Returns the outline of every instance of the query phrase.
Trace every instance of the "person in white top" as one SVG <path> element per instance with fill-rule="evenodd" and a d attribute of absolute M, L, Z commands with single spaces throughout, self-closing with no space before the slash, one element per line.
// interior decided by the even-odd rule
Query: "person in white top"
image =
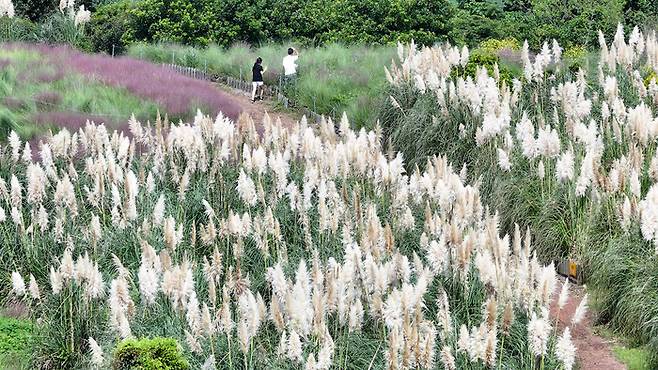
<path fill-rule="evenodd" d="M 298 59 L 298 55 L 297 51 L 293 48 L 288 48 L 288 55 L 283 58 L 284 75 L 287 77 L 294 77 L 297 72 L 297 65 L 296 63 Z"/>
<path fill-rule="evenodd" d="M 297 65 L 298 55 L 297 51 L 293 48 L 288 48 L 288 54 L 283 59 L 284 74 L 282 87 L 284 94 L 290 97 L 294 92 L 294 85 L 297 75 Z"/>

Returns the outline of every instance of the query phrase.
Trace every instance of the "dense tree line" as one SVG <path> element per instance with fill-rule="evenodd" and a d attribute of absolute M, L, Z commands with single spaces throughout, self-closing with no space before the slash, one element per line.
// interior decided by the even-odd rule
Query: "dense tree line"
<path fill-rule="evenodd" d="M 430 44 L 443 40 L 474 45 L 486 39 L 514 37 L 519 40 L 527 39 L 534 48 L 546 39 L 555 38 L 566 46 L 581 45 L 588 46 L 596 43 L 596 31 L 600 29 L 607 33 L 613 32 L 618 21 L 630 26 L 653 27 L 658 19 L 658 2 L 651 0 L 82 0 L 77 2 L 94 11 L 94 19 L 89 31 L 95 49 L 109 51 L 113 44 L 120 50 L 122 46 L 134 41 L 160 42 L 167 41 L 201 46 L 213 43 L 225 46 L 241 41 L 256 44 L 268 41 L 293 40 L 310 45 L 317 45 L 330 42 L 361 43 L 386 43 L 413 39 L 422 44 Z M 25 0 L 17 3 L 17 13 L 33 21 L 41 21 L 51 11 L 57 8 L 58 0 Z"/>

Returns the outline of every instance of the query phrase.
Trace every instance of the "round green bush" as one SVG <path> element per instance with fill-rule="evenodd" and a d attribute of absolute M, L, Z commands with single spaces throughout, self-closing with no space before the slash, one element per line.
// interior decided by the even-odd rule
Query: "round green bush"
<path fill-rule="evenodd" d="M 114 354 L 112 366 L 113 370 L 188 370 L 190 367 L 186 359 L 182 355 L 180 347 L 174 338 L 154 338 L 152 339 L 127 339 L 118 344 Z"/>

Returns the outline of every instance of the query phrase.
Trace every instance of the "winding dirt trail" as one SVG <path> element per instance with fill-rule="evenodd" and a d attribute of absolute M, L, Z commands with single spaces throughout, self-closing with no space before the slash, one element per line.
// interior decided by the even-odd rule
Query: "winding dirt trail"
<path fill-rule="evenodd" d="M 572 340 L 577 350 L 576 354 L 578 363 L 581 370 L 615 370 L 626 369 L 626 366 L 618 361 L 615 357 L 612 351 L 612 347 L 613 341 L 605 339 L 593 332 L 593 319 L 592 314 L 588 310 L 582 322 L 575 326 L 571 324 L 571 320 L 576 309 L 585 293 L 583 287 L 570 284 L 570 296 L 564 308 L 558 312 L 557 301 L 555 298 L 551 308 L 551 316 L 553 320 L 558 319 L 558 325 L 559 333 L 562 333 L 565 326 L 571 325 L 571 330 Z M 556 289 L 556 294 L 558 294 L 561 287 L 561 282 Z"/>
<path fill-rule="evenodd" d="M 299 119 L 294 117 L 292 114 L 285 112 L 277 112 L 270 100 L 252 102 L 249 94 L 241 90 L 231 88 L 221 84 L 215 84 L 218 89 L 230 95 L 233 100 L 237 102 L 242 110 L 243 113 L 248 113 L 258 126 L 262 121 L 263 116 L 267 112 L 270 116 L 272 122 L 276 122 L 276 119 L 279 118 L 284 126 L 285 127 L 292 127 Z"/>

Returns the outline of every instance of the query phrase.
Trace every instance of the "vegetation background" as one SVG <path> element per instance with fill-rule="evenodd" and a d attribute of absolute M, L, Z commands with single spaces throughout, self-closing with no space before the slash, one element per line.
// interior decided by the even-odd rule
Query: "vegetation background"
<path fill-rule="evenodd" d="M 445 41 L 472 46 L 471 62 L 461 72 L 473 75 L 476 65 L 499 65 L 502 79 L 508 81 L 522 74 L 514 58 L 522 40 L 528 40 L 531 49 L 537 50 L 544 40 L 556 39 L 565 49 L 565 58 L 572 72 L 596 59 L 597 29 L 612 36 L 619 21 L 629 30 L 636 25 L 650 30 L 658 24 L 658 2 L 647 0 L 459 0 L 336 0 L 78 0 L 76 5 L 84 5 L 93 12 L 92 21 L 84 27 L 74 27 L 71 20 L 57 11 L 59 2 L 55 0 L 16 0 L 17 18 L 0 18 L 0 41 L 64 43 L 82 50 L 137 57 L 159 62 L 171 62 L 210 70 L 242 78 L 257 54 L 269 61 L 280 60 L 282 50 L 292 44 L 308 50 L 304 55 L 305 65 L 295 94 L 299 102 L 321 113 L 337 115 L 345 111 L 356 126 L 373 127 L 379 117 L 387 130 L 400 129 L 392 136 L 397 148 L 404 148 L 406 163 L 422 165 L 427 155 L 442 152 L 458 164 L 471 158 L 473 173 L 487 175 L 493 179 L 483 195 L 502 212 L 504 221 L 508 226 L 524 217 L 545 248 L 543 257 L 565 257 L 575 230 L 581 227 L 589 230 L 582 244 L 606 244 L 586 255 L 591 272 L 591 287 L 598 290 L 597 300 L 601 321 L 635 338 L 640 342 L 658 349 L 658 314 L 655 310 L 658 293 L 656 259 L 644 259 L 646 244 L 639 235 L 622 235 L 619 231 L 606 228 L 611 215 L 602 212 L 597 219 L 576 219 L 572 223 L 579 227 L 559 229 L 550 221 L 562 217 L 561 194 L 557 193 L 537 205 L 528 201 L 535 198 L 536 181 L 528 180 L 523 169 L 511 180 L 496 179 L 488 170 L 493 157 L 487 152 L 472 157 L 472 148 L 463 142 L 448 151 L 438 143 L 453 142 L 456 123 L 444 130 L 422 120 L 437 113 L 432 99 L 405 100 L 405 95 L 414 95 L 410 86 L 392 90 L 386 90 L 383 69 L 395 55 L 394 43 L 413 40 L 425 46 Z M 76 80 L 25 87 L 9 73 L 2 77 L 4 94 L 32 96 L 43 91 L 66 91 Z M 140 102 L 120 92 L 112 91 L 112 101 L 128 101 L 117 114 L 124 114 Z M 405 118 L 393 115 L 388 95 L 395 96 L 409 115 Z M 37 103 L 22 108 L 19 116 L 32 117 L 37 109 Z M 273 65 L 268 83 L 276 83 L 280 68 Z M 68 109 L 81 109 L 76 99 L 61 103 Z M 143 105 L 143 116 L 152 115 L 157 106 Z M 419 135 L 420 125 L 428 130 Z M 4 116 L 17 114 L 4 110 Z"/>

